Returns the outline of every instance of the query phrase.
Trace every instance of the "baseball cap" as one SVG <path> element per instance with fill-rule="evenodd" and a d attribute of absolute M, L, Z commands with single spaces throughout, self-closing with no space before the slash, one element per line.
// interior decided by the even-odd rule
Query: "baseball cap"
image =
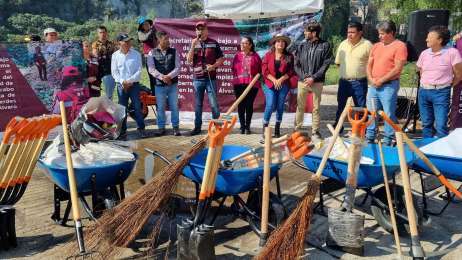
<path fill-rule="evenodd" d="M 121 33 L 117 36 L 116 40 L 117 38 L 117 41 L 128 41 L 134 39 L 132 38 L 127 34 L 125 33 Z"/>
<path fill-rule="evenodd" d="M 49 33 L 54 33 L 52 32 L 57 33 L 57 32 L 54 28 L 48 27 L 50 28 L 46 28 L 43 32 L 44 36 L 45 36 Z"/>
<path fill-rule="evenodd" d="M 195 24 L 195 28 L 199 27 L 200 26 L 206 27 L 207 25 L 206 21 L 205 21 L 201 20 L 203 21 L 199 21 Z"/>

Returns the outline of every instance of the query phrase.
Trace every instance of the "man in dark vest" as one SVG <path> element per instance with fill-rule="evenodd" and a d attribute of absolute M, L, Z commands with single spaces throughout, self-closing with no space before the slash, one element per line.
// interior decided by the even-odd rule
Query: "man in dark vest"
<path fill-rule="evenodd" d="M 194 77 L 193 84 L 195 92 L 195 115 L 194 128 L 190 133 L 190 135 L 196 135 L 201 132 L 204 92 L 207 91 L 208 97 L 212 112 L 212 118 L 217 119 L 220 115 L 216 92 L 216 69 L 224 63 L 224 56 L 217 41 L 214 40 L 208 37 L 208 31 L 206 21 L 200 21 L 195 24 L 196 32 L 196 38 L 192 39 L 191 46 L 187 56 L 187 60 L 192 66 Z"/>
<path fill-rule="evenodd" d="M 170 47 L 169 37 L 165 31 L 158 31 L 156 34 L 158 46 L 149 52 L 147 60 L 149 73 L 155 78 L 155 90 L 157 102 L 157 119 L 158 129 L 157 136 L 162 136 L 166 134 L 165 125 L 166 119 L 165 110 L 167 101 L 171 112 L 171 120 L 173 128 L 173 134 L 180 137 L 179 124 L 178 93 L 178 89 L 177 85 L 180 66 L 180 60 L 178 52 L 174 48 Z"/>

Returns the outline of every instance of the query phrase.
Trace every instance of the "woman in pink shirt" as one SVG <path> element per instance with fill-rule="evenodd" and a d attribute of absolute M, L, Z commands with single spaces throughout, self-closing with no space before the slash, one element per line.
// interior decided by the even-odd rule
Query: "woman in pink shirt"
<path fill-rule="evenodd" d="M 435 133 L 437 137 L 443 137 L 447 135 L 449 131 L 448 124 L 448 116 L 450 105 L 451 88 L 459 83 L 462 78 L 462 59 L 457 49 L 450 47 L 445 47 L 449 41 L 450 37 L 449 29 L 443 26 L 434 26 L 430 28 L 426 41 L 428 49 L 424 50 L 420 55 L 416 65 L 420 71 L 420 86 L 418 94 L 418 102 L 422 125 L 423 137 L 433 137 Z"/>
<path fill-rule="evenodd" d="M 234 79 L 233 78 L 234 91 L 237 99 L 240 96 L 256 74 L 261 72 L 261 60 L 259 56 L 255 51 L 255 47 L 252 37 L 244 36 L 241 41 L 241 51 L 234 56 L 232 67 Z M 257 82 L 244 99 L 238 106 L 238 112 L 241 128 L 241 134 L 251 134 L 250 127 L 253 111 L 253 105 L 260 86 L 260 82 Z"/>

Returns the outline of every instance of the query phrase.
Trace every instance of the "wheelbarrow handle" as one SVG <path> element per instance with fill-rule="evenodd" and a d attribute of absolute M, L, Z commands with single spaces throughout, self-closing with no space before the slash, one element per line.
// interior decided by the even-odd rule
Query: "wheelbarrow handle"
<path fill-rule="evenodd" d="M 409 147 L 432 171 L 437 177 L 444 186 L 446 187 L 458 197 L 462 199 L 462 193 L 447 180 L 447 179 L 439 170 L 429 159 L 402 130 L 400 126 L 392 121 L 383 111 L 379 111 L 378 114 L 391 126 L 392 126 L 395 131 L 402 133 L 402 137 L 405 142 Z"/>

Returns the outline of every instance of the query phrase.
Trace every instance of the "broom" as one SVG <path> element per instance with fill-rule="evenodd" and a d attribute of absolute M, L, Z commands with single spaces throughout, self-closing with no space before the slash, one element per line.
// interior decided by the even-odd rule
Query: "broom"
<path fill-rule="evenodd" d="M 295 259 L 300 255 L 303 250 L 304 246 L 306 232 L 309 228 L 312 211 L 312 206 L 321 182 L 321 175 L 326 164 L 331 151 L 339 134 L 346 117 L 351 101 L 350 97 L 340 117 L 332 139 L 324 153 L 319 167 L 315 175 L 309 180 L 306 191 L 297 207 L 293 211 L 287 220 L 272 233 L 263 249 L 255 259 L 261 260 L 268 259 L 281 259 L 290 260 Z"/>
<path fill-rule="evenodd" d="M 114 247 L 118 246 L 127 247 L 135 238 L 139 233 L 151 215 L 155 212 L 165 207 L 168 203 L 170 195 L 174 190 L 182 170 L 187 164 L 199 151 L 203 150 L 209 137 L 205 136 L 194 145 L 187 154 L 183 155 L 179 160 L 166 167 L 153 179 L 135 192 L 132 196 L 128 197 L 113 209 L 105 212 L 99 220 L 88 229 L 87 242 L 90 248 L 97 246 L 105 257 L 115 253 Z M 224 116 L 228 115 L 235 110 L 238 105 L 245 97 L 258 80 L 261 74 L 257 74 L 250 83 L 239 98 L 234 102 Z"/>

